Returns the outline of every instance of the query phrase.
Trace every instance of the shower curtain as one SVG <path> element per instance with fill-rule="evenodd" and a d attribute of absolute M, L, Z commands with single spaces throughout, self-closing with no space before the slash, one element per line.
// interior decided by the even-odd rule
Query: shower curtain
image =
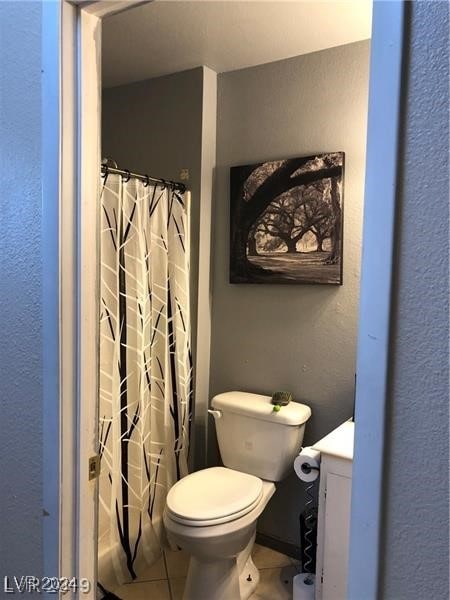
<path fill-rule="evenodd" d="M 102 180 L 101 207 L 101 277 L 99 427 L 101 470 L 99 485 L 99 549 L 98 579 L 100 589 L 109 590 L 136 577 L 159 557 L 164 539 L 162 517 L 167 490 L 187 472 L 187 464 L 192 396 L 192 359 L 190 345 L 189 276 L 189 217 L 186 202 L 186 195 L 159 185 L 148 185 L 137 179 L 124 180 L 121 175 L 109 174 Z"/>

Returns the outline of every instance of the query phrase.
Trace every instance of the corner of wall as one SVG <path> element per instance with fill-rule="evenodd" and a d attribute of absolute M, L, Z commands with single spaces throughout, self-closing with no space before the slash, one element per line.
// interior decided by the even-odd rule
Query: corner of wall
<path fill-rule="evenodd" d="M 201 134 L 201 175 L 199 209 L 199 248 L 197 346 L 195 369 L 195 389 L 194 444 L 193 460 L 195 468 L 203 468 L 207 463 L 207 434 L 209 395 L 211 328 L 212 311 L 211 268 L 211 240 L 213 205 L 213 178 L 216 159 L 216 125 L 217 103 L 217 73 L 208 67 L 203 65 L 202 129 Z"/>

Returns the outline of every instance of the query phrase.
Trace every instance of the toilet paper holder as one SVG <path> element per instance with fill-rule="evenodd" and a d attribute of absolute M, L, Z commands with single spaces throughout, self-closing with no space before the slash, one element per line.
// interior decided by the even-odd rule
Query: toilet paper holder
<path fill-rule="evenodd" d="M 320 467 L 312 466 L 306 462 L 301 465 L 301 469 L 304 474 L 308 474 L 312 472 L 313 470 L 320 471 Z"/>

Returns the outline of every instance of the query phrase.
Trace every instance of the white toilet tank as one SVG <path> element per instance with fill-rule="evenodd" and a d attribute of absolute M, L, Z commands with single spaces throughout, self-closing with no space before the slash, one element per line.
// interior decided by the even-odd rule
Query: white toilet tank
<path fill-rule="evenodd" d="M 275 413 L 270 396 L 235 391 L 216 395 L 212 401 L 212 405 L 221 457 L 224 465 L 229 468 L 255 475 L 267 481 L 279 481 L 288 475 L 292 468 L 295 456 L 299 453 L 303 440 L 305 424 L 311 414 L 310 407 L 293 401 Z"/>

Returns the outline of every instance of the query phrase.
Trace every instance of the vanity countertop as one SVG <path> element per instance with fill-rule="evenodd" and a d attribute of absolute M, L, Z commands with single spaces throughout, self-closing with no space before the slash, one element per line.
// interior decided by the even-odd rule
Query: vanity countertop
<path fill-rule="evenodd" d="M 319 451 L 323 454 L 326 454 L 342 458 L 349 460 L 353 460 L 354 432 L 354 421 L 346 421 L 341 425 L 313 445 L 314 449 Z"/>

